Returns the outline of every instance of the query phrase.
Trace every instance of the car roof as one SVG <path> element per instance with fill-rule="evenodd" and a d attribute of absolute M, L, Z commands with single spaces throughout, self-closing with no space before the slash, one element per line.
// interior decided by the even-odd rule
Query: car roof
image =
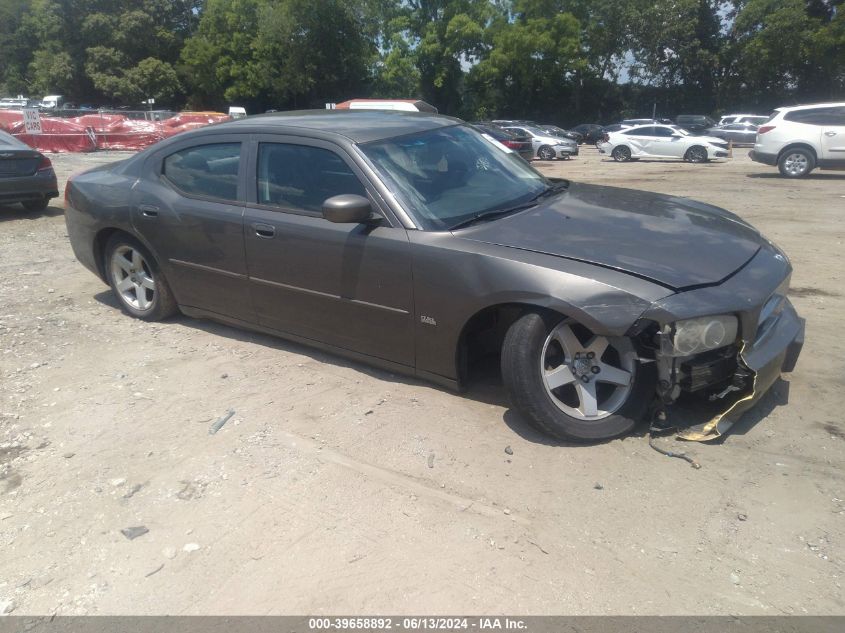
<path fill-rule="evenodd" d="M 775 111 L 780 112 L 795 111 L 797 110 L 812 109 L 824 107 L 845 107 L 845 102 L 825 102 L 827 103 L 805 104 L 794 106 L 788 106 L 776 108 Z"/>
<path fill-rule="evenodd" d="M 281 133 L 285 132 L 300 133 L 307 130 L 310 136 L 327 138 L 341 136 L 355 143 L 364 143 L 453 126 L 464 122 L 460 119 L 427 113 L 398 111 L 362 110 L 322 110 L 294 111 L 259 115 L 226 122 L 198 129 L 195 133 L 200 133 L 204 130 L 220 133 L 228 131 L 272 132 Z"/>

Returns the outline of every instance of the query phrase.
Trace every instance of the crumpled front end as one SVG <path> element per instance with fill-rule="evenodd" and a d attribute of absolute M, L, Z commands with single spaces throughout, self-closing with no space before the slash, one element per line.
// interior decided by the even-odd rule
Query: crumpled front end
<path fill-rule="evenodd" d="M 696 441 L 710 441 L 722 435 L 771 388 L 781 374 L 794 369 L 804 341 L 805 322 L 797 313 L 787 297 L 791 268 L 786 257 L 773 246 L 767 244 L 746 266 L 719 285 L 679 292 L 652 306 L 637 323 L 633 333 L 640 344 L 645 361 L 654 361 L 658 376 L 658 401 L 667 414 L 665 425 L 679 429 L 678 438 Z M 708 340 L 716 348 L 706 349 Z M 684 406 L 691 401 L 697 406 Z"/>

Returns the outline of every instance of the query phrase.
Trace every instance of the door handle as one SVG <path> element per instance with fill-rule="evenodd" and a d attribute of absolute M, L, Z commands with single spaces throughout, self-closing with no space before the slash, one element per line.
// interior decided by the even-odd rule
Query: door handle
<path fill-rule="evenodd" d="M 251 225 L 257 236 L 261 238 L 269 239 L 274 237 L 275 233 L 275 227 L 267 224 L 256 223 Z"/>
<path fill-rule="evenodd" d="M 160 209 L 156 206 L 143 204 L 139 206 L 140 213 L 145 217 L 152 218 L 157 217 Z"/>
<path fill-rule="evenodd" d="M 825 135 L 826 136 L 831 137 L 836 135 L 838 133 L 834 131 L 828 131 L 824 133 Z"/>

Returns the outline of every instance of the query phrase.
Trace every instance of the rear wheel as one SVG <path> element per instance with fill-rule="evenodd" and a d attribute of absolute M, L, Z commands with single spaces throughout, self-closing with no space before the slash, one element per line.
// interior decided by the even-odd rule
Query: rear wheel
<path fill-rule="evenodd" d="M 786 150 L 779 159 L 778 163 L 779 171 L 784 177 L 793 178 L 800 178 L 805 176 L 811 172 L 815 166 L 815 157 L 810 151 L 800 148 Z"/>
<path fill-rule="evenodd" d="M 49 198 L 44 198 L 33 200 L 28 200 L 21 203 L 25 210 L 32 212 L 36 212 L 45 210 L 49 204 Z"/>
<path fill-rule="evenodd" d="M 624 146 L 618 146 L 612 150 L 611 156 L 615 161 L 620 162 L 626 162 L 631 160 L 631 151 L 629 147 L 622 145 Z"/>
<path fill-rule="evenodd" d="M 656 379 L 650 367 L 640 365 L 630 338 L 598 336 L 584 326 L 570 319 L 561 319 L 560 315 L 529 313 L 517 320 L 507 332 L 502 349 L 502 375 L 513 404 L 537 428 L 562 440 L 591 441 L 608 439 L 629 432 L 643 416 L 654 393 Z"/>
<path fill-rule="evenodd" d="M 152 256 L 138 241 L 124 234 L 116 234 L 111 237 L 106 245 L 104 267 L 109 283 L 123 310 L 132 316 L 143 320 L 156 321 L 164 319 L 174 314 L 177 310 L 176 302 L 163 274 Z"/>
<path fill-rule="evenodd" d="M 542 160 L 552 160 L 557 156 L 554 150 L 551 146 L 544 145 L 539 148 L 537 155 Z"/>
<path fill-rule="evenodd" d="M 699 146 L 694 146 L 689 148 L 685 154 L 684 159 L 693 163 L 703 163 L 708 161 L 708 154 L 706 148 Z"/>

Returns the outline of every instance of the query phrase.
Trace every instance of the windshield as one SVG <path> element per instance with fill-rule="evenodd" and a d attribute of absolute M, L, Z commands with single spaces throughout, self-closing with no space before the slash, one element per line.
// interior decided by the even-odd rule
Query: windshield
<path fill-rule="evenodd" d="M 491 213 L 530 201 L 546 190 L 550 183 L 514 152 L 491 138 L 464 125 L 460 125 L 359 145 L 362 151 L 400 202 L 426 230 L 445 230 L 481 214 Z"/>

